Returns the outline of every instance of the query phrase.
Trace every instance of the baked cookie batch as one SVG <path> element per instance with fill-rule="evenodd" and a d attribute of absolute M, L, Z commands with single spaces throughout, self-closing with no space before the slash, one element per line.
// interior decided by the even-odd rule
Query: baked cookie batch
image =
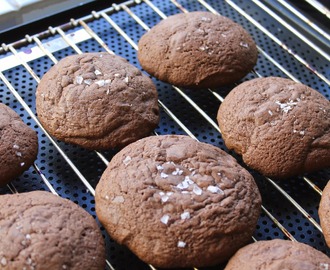
<path fill-rule="evenodd" d="M 323 253 L 303 244 L 282 240 L 260 241 L 250 244 L 261 210 L 261 196 L 252 175 L 229 154 L 212 145 L 200 142 L 183 135 L 150 136 L 159 123 L 159 111 L 157 90 L 151 79 L 124 59 L 104 52 L 68 56 L 53 66 L 42 78 L 36 92 L 36 105 L 37 115 L 44 128 L 55 138 L 91 150 L 120 149 L 112 159 L 97 185 L 95 199 L 97 216 L 112 239 L 126 246 L 143 261 L 157 267 L 167 268 L 212 266 L 229 261 L 225 269 L 329 269 L 330 259 Z M 279 180 L 330 167 L 330 102 L 318 92 L 302 84 L 284 78 L 270 77 L 250 80 L 237 85 L 225 98 L 218 111 L 217 120 L 226 146 L 241 155 L 245 164 L 265 176 Z M 257 61 L 257 47 L 250 35 L 239 25 L 225 17 L 206 12 L 192 12 L 168 17 L 150 30 L 139 41 L 138 58 L 143 69 L 158 79 L 177 86 L 197 89 L 210 88 L 236 83 L 252 70 Z M 105 247 L 101 232 L 93 217 L 74 203 L 43 191 L 34 191 L 29 193 L 0 196 L 0 269 L 40 269 L 75 269 L 105 269 Z M 28 169 L 37 157 L 38 141 L 36 133 L 24 123 L 16 113 L 4 104 L 0 104 L 0 185 L 5 185 Z M 329 184 L 323 192 L 319 212 L 322 227 L 328 246 L 330 242 L 329 229 L 330 189 Z"/>

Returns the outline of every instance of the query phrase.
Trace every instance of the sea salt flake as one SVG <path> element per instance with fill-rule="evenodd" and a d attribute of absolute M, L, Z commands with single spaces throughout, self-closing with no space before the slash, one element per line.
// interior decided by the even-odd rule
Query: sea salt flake
<path fill-rule="evenodd" d="M 161 197 L 161 201 L 165 203 L 166 202 L 169 200 L 169 196 L 165 195 Z"/>
<path fill-rule="evenodd" d="M 115 72 L 114 77 L 118 78 L 122 76 L 121 75 L 117 73 L 116 74 Z"/>
<path fill-rule="evenodd" d="M 22 167 L 26 164 L 23 162 L 21 162 L 20 165 Z"/>
<path fill-rule="evenodd" d="M 82 84 L 83 80 L 83 77 L 81 76 L 77 76 L 76 79 L 76 83 L 78 84 Z"/>
<path fill-rule="evenodd" d="M 92 84 L 92 80 L 88 79 L 84 80 L 84 83 L 88 85 L 91 85 Z"/>
<path fill-rule="evenodd" d="M 123 161 L 124 165 L 128 165 L 131 161 L 132 160 L 130 156 L 126 156 L 124 160 Z"/>
<path fill-rule="evenodd" d="M 204 51 L 208 49 L 210 47 L 204 46 L 200 46 L 199 49 L 200 51 Z"/>
<path fill-rule="evenodd" d="M 202 194 L 202 190 L 198 185 L 194 185 L 193 189 L 193 193 L 195 193 L 197 195 L 201 195 Z"/>
<path fill-rule="evenodd" d="M 183 171 L 184 170 L 180 170 L 179 168 L 176 168 L 175 171 L 172 172 L 172 175 L 182 175 Z"/>
<path fill-rule="evenodd" d="M 249 48 L 249 45 L 248 44 L 244 42 L 240 42 L 239 46 L 240 44 L 240 46 L 245 48 Z"/>
<path fill-rule="evenodd" d="M 181 191 L 181 194 L 189 194 L 189 191 Z"/>
<path fill-rule="evenodd" d="M 19 146 L 15 144 L 13 146 L 14 149 L 19 149 Z"/>
<path fill-rule="evenodd" d="M 20 152 L 16 152 L 16 156 L 21 157 L 22 157 L 22 153 Z"/>
<path fill-rule="evenodd" d="M 6 266 L 7 265 L 7 261 L 5 257 L 2 257 L 1 262 L 0 260 L 1 265 Z"/>
<path fill-rule="evenodd" d="M 107 89 L 106 94 L 108 95 L 110 93 L 110 89 Z"/>
<path fill-rule="evenodd" d="M 320 263 L 320 269 L 325 270 L 329 270 L 329 264 L 327 263 Z"/>
<path fill-rule="evenodd" d="M 190 185 L 195 183 L 188 177 L 190 176 L 185 176 L 184 182 L 185 181 Z"/>
<path fill-rule="evenodd" d="M 101 71 L 97 70 L 95 70 L 94 73 L 96 76 L 99 75 L 103 74 L 102 73 Z"/>
<path fill-rule="evenodd" d="M 305 131 L 300 131 L 299 133 L 300 135 L 304 135 L 305 133 Z"/>
<path fill-rule="evenodd" d="M 114 203 L 123 203 L 125 200 L 123 196 L 117 196 L 111 201 Z"/>
<path fill-rule="evenodd" d="M 156 165 L 157 170 L 159 171 L 164 169 L 162 165 Z"/>
<path fill-rule="evenodd" d="M 182 241 L 178 241 L 177 246 L 177 247 L 184 248 L 186 245 L 186 243 Z"/>
<path fill-rule="evenodd" d="M 165 194 L 165 193 L 161 191 L 162 192 L 159 192 L 160 197 L 161 196 L 164 196 Z"/>
<path fill-rule="evenodd" d="M 64 263 L 62 266 L 62 269 L 67 269 L 67 267 Z"/>
<path fill-rule="evenodd" d="M 180 216 L 182 220 L 185 220 L 190 218 L 190 213 L 188 212 L 183 212 Z"/>
<path fill-rule="evenodd" d="M 107 195 L 106 194 L 104 198 L 107 200 L 109 200 L 111 198 Z"/>
<path fill-rule="evenodd" d="M 225 193 L 222 191 L 224 190 L 222 190 L 217 186 L 213 186 L 211 185 L 207 187 L 207 190 L 212 193 L 221 194 Z"/>
<path fill-rule="evenodd" d="M 270 110 L 268 110 L 269 115 L 271 115 L 272 117 L 273 113 L 271 110 Z"/>
<path fill-rule="evenodd" d="M 295 102 L 291 100 L 290 100 L 286 103 L 282 103 L 279 101 L 275 101 L 276 104 L 280 106 L 280 108 L 283 112 L 287 113 L 294 108 L 292 107 L 298 104 L 296 103 L 298 102 Z"/>
<path fill-rule="evenodd" d="M 201 20 L 205 22 L 210 22 L 213 20 L 211 18 L 203 17 L 201 17 Z"/>
<path fill-rule="evenodd" d="M 160 175 L 162 179 L 163 177 L 164 179 L 168 177 L 168 174 L 167 174 L 163 172 L 162 171 Z"/>
<path fill-rule="evenodd" d="M 25 238 L 29 240 L 31 239 L 31 235 L 30 234 L 26 234 Z"/>
<path fill-rule="evenodd" d="M 160 220 L 163 224 L 167 225 L 170 217 L 169 215 L 163 215 Z"/>
<path fill-rule="evenodd" d="M 122 80 L 127 84 L 128 84 L 129 80 L 129 79 L 130 78 L 126 77 Z"/>
<path fill-rule="evenodd" d="M 105 84 L 105 80 L 101 80 L 94 82 L 100 87 L 104 86 Z"/>

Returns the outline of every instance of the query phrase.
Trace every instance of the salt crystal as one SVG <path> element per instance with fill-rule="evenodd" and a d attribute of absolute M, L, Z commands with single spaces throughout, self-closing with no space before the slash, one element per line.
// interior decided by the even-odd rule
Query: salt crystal
<path fill-rule="evenodd" d="M 193 193 L 195 193 L 197 195 L 201 195 L 202 194 L 202 190 L 198 185 L 194 185 L 193 189 Z"/>
<path fill-rule="evenodd" d="M 29 234 L 28 234 L 24 237 L 29 240 L 31 239 L 31 235 Z"/>
<path fill-rule="evenodd" d="M 217 186 L 213 186 L 211 185 L 207 187 L 207 190 L 211 192 L 212 193 L 222 194 L 224 193 L 223 190 L 222 190 Z"/>
<path fill-rule="evenodd" d="M 184 248 L 186 245 L 186 243 L 182 241 L 178 241 L 177 246 L 177 247 Z"/>
<path fill-rule="evenodd" d="M 78 84 L 82 84 L 83 80 L 83 77 L 81 76 L 77 76 L 76 79 L 76 83 Z"/>
<path fill-rule="evenodd" d="M 222 38 L 223 37 L 227 37 L 227 35 L 223 33 L 221 33 Z"/>
<path fill-rule="evenodd" d="M 122 80 L 127 84 L 128 84 L 129 79 L 130 78 L 126 77 Z"/>
<path fill-rule="evenodd" d="M 282 103 L 279 101 L 274 102 L 281 107 L 280 108 L 283 112 L 287 113 L 291 110 L 292 110 L 294 105 L 297 105 L 297 102 L 293 102 L 292 100 L 288 100 L 290 101 L 286 103 Z"/>
<path fill-rule="evenodd" d="M 162 165 L 156 165 L 157 170 L 159 171 L 164 169 Z"/>
<path fill-rule="evenodd" d="M 320 263 L 320 269 L 325 270 L 329 270 L 329 264 L 327 263 Z"/>
<path fill-rule="evenodd" d="M 13 146 L 14 149 L 19 149 L 19 146 L 15 144 Z"/>
<path fill-rule="evenodd" d="M 96 76 L 99 75 L 103 74 L 102 73 L 101 71 L 97 70 L 94 71 L 94 72 Z"/>
<path fill-rule="evenodd" d="M 117 78 L 121 77 L 121 75 L 117 73 L 116 73 L 113 75 Z"/>
<path fill-rule="evenodd" d="M 165 178 L 164 179 L 168 177 L 168 174 L 161 172 L 161 175 L 160 173 L 161 178 Z"/>
<path fill-rule="evenodd" d="M 62 269 L 67 269 L 67 267 L 64 263 L 62 266 Z"/>
<path fill-rule="evenodd" d="M 124 165 L 128 165 L 131 161 L 132 160 L 130 156 L 126 156 L 124 160 L 123 161 Z"/>
<path fill-rule="evenodd" d="M 111 201 L 114 203 L 123 203 L 125 200 L 123 196 L 117 196 Z"/>
<path fill-rule="evenodd" d="M 189 191 L 181 191 L 182 194 L 189 194 Z"/>
<path fill-rule="evenodd" d="M 244 42 L 240 42 L 239 46 L 240 44 L 240 46 L 245 48 L 249 48 L 249 45 L 248 44 Z"/>
<path fill-rule="evenodd" d="M 189 219 L 190 217 L 190 213 L 188 212 L 184 212 L 180 215 L 182 220 Z"/>
<path fill-rule="evenodd" d="M 21 157 L 22 157 L 22 153 L 20 152 L 16 152 L 16 156 Z"/>
<path fill-rule="evenodd" d="M 175 171 L 172 172 L 172 175 L 182 175 L 183 171 L 184 170 L 180 170 L 179 168 L 176 168 Z"/>
<path fill-rule="evenodd" d="M 104 86 L 105 84 L 105 80 L 101 80 L 94 82 L 100 87 Z"/>
<path fill-rule="evenodd" d="M 105 198 L 107 200 L 109 200 L 110 199 L 108 195 L 106 195 Z"/>
<path fill-rule="evenodd" d="M 169 215 L 163 215 L 160 220 L 162 223 L 166 225 L 167 223 L 168 225 L 169 217 L 170 219 Z"/>
<path fill-rule="evenodd" d="M 162 192 L 159 192 L 160 197 L 161 196 L 164 196 L 165 194 L 165 193 L 161 191 Z"/>
<path fill-rule="evenodd" d="M 165 195 L 161 197 L 161 201 L 165 203 L 166 202 L 167 202 L 169 198 L 170 197 Z"/>
<path fill-rule="evenodd" d="M 211 22 L 211 18 L 203 17 L 201 17 L 201 20 L 205 22 Z"/>
<path fill-rule="evenodd" d="M 272 117 L 273 114 L 271 110 L 268 110 L 269 115 L 271 115 Z"/>
<path fill-rule="evenodd" d="M 5 257 L 2 257 L 1 262 L 0 260 L 1 265 L 6 266 L 7 265 L 7 261 Z"/>
<path fill-rule="evenodd" d="M 20 165 L 22 167 L 26 164 L 23 162 L 21 162 Z"/>
<path fill-rule="evenodd" d="M 91 85 L 92 84 L 92 80 L 88 79 L 84 80 L 84 83 L 88 85 Z"/>
<path fill-rule="evenodd" d="M 190 185 L 194 183 L 189 177 L 190 176 L 185 176 L 184 182 L 185 181 Z"/>
<path fill-rule="evenodd" d="M 304 135 L 305 133 L 305 131 L 300 131 L 299 133 L 300 135 Z"/>
<path fill-rule="evenodd" d="M 110 89 L 107 89 L 106 94 L 108 95 L 110 93 Z"/>

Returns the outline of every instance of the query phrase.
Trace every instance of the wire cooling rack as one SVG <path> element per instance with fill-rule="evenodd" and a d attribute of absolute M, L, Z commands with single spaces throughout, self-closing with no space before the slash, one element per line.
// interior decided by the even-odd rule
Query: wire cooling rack
<path fill-rule="evenodd" d="M 329 43 L 330 38 L 327 30 L 315 20 L 286 0 L 270 1 L 247 1 L 231 0 L 223 1 L 201 0 L 191 1 L 135 0 L 112 6 L 99 12 L 92 11 L 84 17 L 78 16 L 65 24 L 58 26 L 54 25 L 35 35 L 27 33 L 17 33 L 17 41 L 10 44 L 2 44 L 0 51 L 0 101 L 12 108 L 20 115 L 24 122 L 37 131 L 39 142 L 39 155 L 33 166 L 19 178 L 0 190 L 0 194 L 5 194 L 38 190 L 46 190 L 73 201 L 81 206 L 97 219 L 95 213 L 94 188 L 116 150 L 99 152 L 89 151 L 58 141 L 50 136 L 39 123 L 35 108 L 35 91 L 40 79 L 49 68 L 67 55 L 99 51 L 104 51 L 122 56 L 141 69 L 136 54 L 138 41 L 142 35 L 158 22 L 173 14 L 198 10 L 205 10 L 227 16 L 241 25 L 251 34 L 258 46 L 259 56 L 256 68 L 243 79 L 247 80 L 258 77 L 274 76 L 287 77 L 310 86 L 318 91 L 328 99 L 330 94 Z M 330 177 L 330 171 L 326 170 L 280 182 L 264 177 L 250 170 L 256 180 L 263 198 L 262 212 L 255 232 L 251 241 L 280 238 L 306 243 L 325 253 L 330 254 L 325 244 L 317 212 L 322 190 Z M 225 147 L 216 120 L 217 111 L 224 97 L 236 85 L 231 85 L 217 89 L 207 89 L 200 91 L 179 88 L 159 81 L 153 78 L 158 90 L 161 121 L 154 134 L 186 134 L 200 141 L 210 143 L 234 155 L 241 163 L 241 159 Z M 125 248 L 115 243 L 100 226 L 106 241 L 107 269 L 156 269 L 152 266 L 144 264 Z M 318 1 L 308 1 L 318 16 L 328 16 L 329 10 Z"/>

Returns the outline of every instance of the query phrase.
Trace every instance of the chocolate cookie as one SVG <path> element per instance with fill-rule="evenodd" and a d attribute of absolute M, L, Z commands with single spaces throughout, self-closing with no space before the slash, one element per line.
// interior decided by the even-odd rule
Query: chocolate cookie
<path fill-rule="evenodd" d="M 321 169 L 330 166 L 330 103 L 326 98 L 316 91 L 302 84 L 283 78 L 270 77 L 255 79 L 242 83 L 231 91 L 225 98 L 219 109 L 217 118 L 226 146 L 242 155 L 244 162 L 252 168 L 267 176 L 277 178 L 286 178 Z"/>
<path fill-rule="evenodd" d="M 330 247 L 330 181 L 329 181 L 325 188 L 324 188 L 321 199 L 318 212 L 320 220 L 320 224 L 324 235 L 325 240 L 328 246 Z"/>
<path fill-rule="evenodd" d="M 66 199 L 63 199 L 48 192 L 42 191 L 35 191 L 26 193 L 10 195 L 0 195 L 0 269 L 38 269 L 42 270 L 59 269 L 64 269 L 79 270 L 84 269 L 103 270 L 105 267 L 105 250 L 103 238 L 96 222 L 86 211 L 74 203 Z"/>
<path fill-rule="evenodd" d="M 257 48 L 255 43 L 249 34 L 239 25 L 226 17 L 206 12 L 200 11 L 173 15 L 162 21 L 151 29 L 150 31 L 143 35 L 138 44 L 138 58 L 143 68 L 150 74 L 163 81 L 179 86 L 195 88 L 200 88 L 217 87 L 235 82 L 244 77 L 255 65 L 257 61 Z"/>
<path fill-rule="evenodd" d="M 328 256 L 306 244 L 286 240 L 274 239 L 276 240 L 263 241 L 259 241 L 241 248 L 230 260 L 224 270 L 279 270 L 283 269 L 290 270 L 324 270 L 329 268 L 330 264 L 330 260 Z"/>
<path fill-rule="evenodd" d="M 2 186 L 19 176 L 32 165 L 37 157 L 38 151 L 38 140 L 36 132 L 26 125 L 15 111 L 8 107 L 4 104 L 0 103 L 0 158 L 0 186 Z"/>
<path fill-rule="evenodd" d="M 198 267 L 212 265 L 225 261 L 235 252 L 249 241 L 254 230 L 260 213 L 261 199 L 259 191 L 252 176 L 238 164 L 236 160 L 225 152 L 214 146 L 196 141 L 187 136 L 171 135 L 164 135 L 145 138 L 131 144 L 114 156 L 96 188 L 96 212 L 99 219 L 113 239 L 131 249 L 141 260 L 158 267 Z"/>
<path fill-rule="evenodd" d="M 57 63 L 43 76 L 36 92 L 36 106 L 39 119 L 46 130 L 55 137 L 66 142 L 75 144 L 88 149 L 100 150 L 121 147 L 148 135 L 157 125 L 159 121 L 159 112 L 156 89 L 152 81 L 124 59 L 107 53 L 83 53 L 85 54 L 68 56 Z"/>

